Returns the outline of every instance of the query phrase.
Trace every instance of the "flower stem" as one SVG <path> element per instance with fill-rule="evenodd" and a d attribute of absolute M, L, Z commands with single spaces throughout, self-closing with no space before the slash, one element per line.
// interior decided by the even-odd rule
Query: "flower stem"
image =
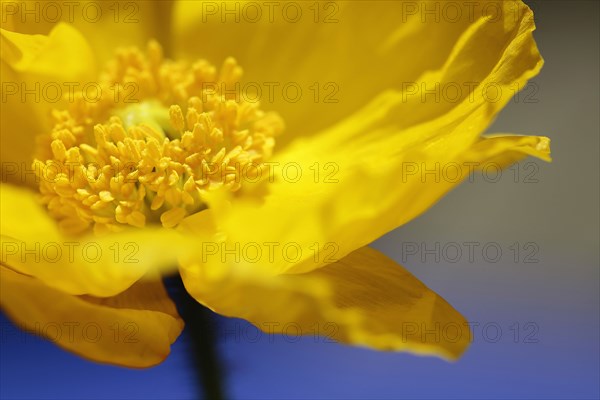
<path fill-rule="evenodd" d="M 205 399 L 214 400 L 220 400 L 225 399 L 223 383 L 222 367 L 219 358 L 217 346 L 217 340 L 212 311 L 203 306 L 190 296 L 185 289 L 180 277 L 168 279 L 167 287 L 172 282 L 176 293 L 171 293 L 176 300 L 179 311 L 186 324 L 186 329 L 190 339 L 191 350 L 190 354 L 193 358 L 197 378 L 202 390 Z"/>

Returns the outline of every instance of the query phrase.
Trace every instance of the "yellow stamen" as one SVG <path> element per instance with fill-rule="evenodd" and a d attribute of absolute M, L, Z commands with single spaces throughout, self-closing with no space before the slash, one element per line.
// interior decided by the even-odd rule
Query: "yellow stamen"
<path fill-rule="evenodd" d="M 277 114 L 263 112 L 256 104 L 233 98 L 230 92 L 243 72 L 233 58 L 226 59 L 219 75 L 213 66 L 202 59 L 192 65 L 162 59 L 162 50 L 156 42 L 150 42 L 146 56 L 136 49 L 120 50 L 98 82 L 103 95 L 97 102 L 90 102 L 82 94 L 77 97 L 68 111 L 54 111 L 55 125 L 51 133 L 41 138 L 34 167 L 39 177 L 43 202 L 67 234 L 77 234 L 92 228 L 97 233 L 120 230 L 126 226 L 143 227 L 148 223 L 160 223 L 167 228 L 175 227 L 186 216 L 205 208 L 204 195 L 212 189 L 223 187 L 235 192 L 243 186 L 244 171 L 256 169 L 247 168 L 249 164 L 260 165 L 271 155 L 275 136 L 283 130 L 283 123 Z"/>

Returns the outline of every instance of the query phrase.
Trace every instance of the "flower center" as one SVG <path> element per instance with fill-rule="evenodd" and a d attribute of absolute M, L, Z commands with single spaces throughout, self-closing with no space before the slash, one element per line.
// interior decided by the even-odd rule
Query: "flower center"
<path fill-rule="evenodd" d="M 224 187 L 235 192 L 241 188 L 246 174 L 265 161 L 271 155 L 275 142 L 273 138 L 283 130 L 283 122 L 277 114 L 261 111 L 258 104 L 240 100 L 233 90 L 243 71 L 232 58 L 225 60 L 219 74 L 213 66 L 203 60 L 190 64 L 164 60 L 158 43 L 150 42 L 146 56 L 136 48 L 120 50 L 99 79 L 97 92 L 103 94 L 92 101 L 87 93 L 76 94 L 68 110 L 54 111 L 55 126 L 50 133 L 40 138 L 34 168 L 39 178 L 42 200 L 65 234 L 78 234 L 92 229 L 97 233 L 121 230 L 127 226 L 142 227 L 149 223 L 161 223 L 164 227 L 173 228 L 187 216 L 207 207 L 203 199 L 208 191 Z"/>

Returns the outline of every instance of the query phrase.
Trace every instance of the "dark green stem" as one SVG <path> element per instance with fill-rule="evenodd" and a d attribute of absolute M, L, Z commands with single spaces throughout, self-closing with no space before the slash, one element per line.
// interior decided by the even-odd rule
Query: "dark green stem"
<path fill-rule="evenodd" d="M 217 340 L 212 312 L 193 299 L 186 291 L 180 278 L 173 278 L 173 282 L 176 292 L 173 296 L 176 298 L 178 309 L 186 324 L 186 329 L 190 339 L 191 353 L 199 384 L 201 381 L 202 391 L 205 399 L 212 400 L 220 400 L 225 399 L 223 384 L 222 367 L 220 363 L 217 346 Z"/>

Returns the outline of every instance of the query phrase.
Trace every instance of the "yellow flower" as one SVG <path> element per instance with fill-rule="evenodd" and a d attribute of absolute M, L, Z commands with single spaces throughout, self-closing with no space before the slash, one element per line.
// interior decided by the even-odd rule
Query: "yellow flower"
<path fill-rule="evenodd" d="M 480 136 L 503 106 L 543 65 L 532 35 L 534 25 L 531 11 L 520 0 L 457 4 L 458 14 L 443 13 L 438 2 L 227 3 L 181 1 L 177 2 L 55 3 L 60 16 L 40 2 L 2 2 L 2 261 L 1 306 L 14 321 L 52 339 L 65 348 L 96 361 L 139 367 L 154 365 L 166 357 L 183 324 L 158 278 L 178 266 L 188 292 L 199 302 L 220 314 L 244 318 L 270 333 L 323 334 L 343 343 L 457 359 L 471 341 L 465 320 L 456 310 L 396 263 L 366 245 L 421 214 L 476 168 L 492 161 L 504 167 L 530 155 L 549 161 L 549 140 L 544 137 L 504 135 Z M 30 21 L 39 13 L 41 23 Z"/>

